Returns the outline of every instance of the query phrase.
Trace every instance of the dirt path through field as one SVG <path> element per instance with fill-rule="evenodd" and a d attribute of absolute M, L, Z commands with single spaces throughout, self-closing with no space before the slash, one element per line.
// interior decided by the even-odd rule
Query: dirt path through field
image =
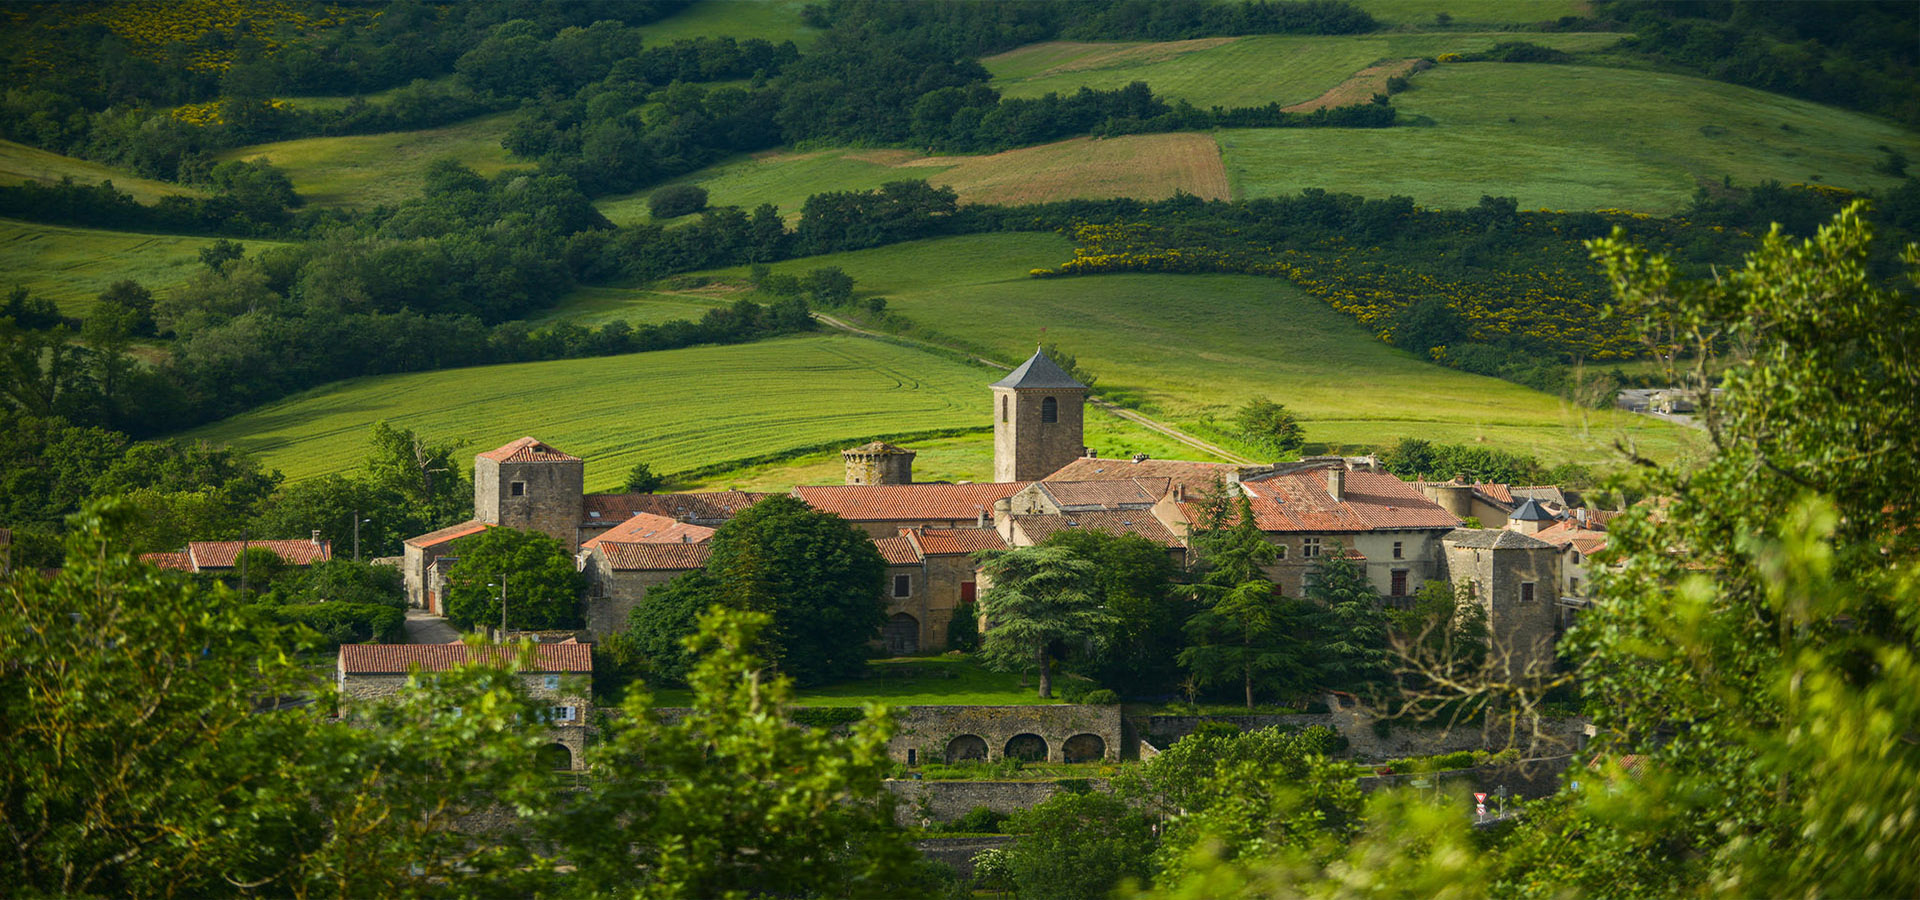
<path fill-rule="evenodd" d="M 1110 413 L 1230 462 L 1246 465 L 1258 465 L 1256 461 L 1136 412 L 1119 406 L 1101 398 L 1089 396 L 1089 401 Z M 963 354 L 969 359 L 1000 370 L 1012 370 L 1012 366 L 971 354 L 954 347 L 867 330 L 840 319 L 818 312 L 812 312 L 813 318 L 831 327 L 857 335 L 899 343 L 924 345 Z"/>
<path fill-rule="evenodd" d="M 1419 61 L 1415 59 L 1404 59 L 1380 63 L 1360 70 L 1338 85 L 1312 100 L 1286 107 L 1284 112 L 1309 112 L 1319 109 L 1363 104 L 1369 101 L 1373 95 L 1387 93 L 1386 83 L 1389 78 L 1409 74 Z"/>

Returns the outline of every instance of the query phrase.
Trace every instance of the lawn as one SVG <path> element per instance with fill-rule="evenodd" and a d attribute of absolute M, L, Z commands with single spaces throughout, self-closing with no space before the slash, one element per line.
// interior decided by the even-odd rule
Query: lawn
<path fill-rule="evenodd" d="M 312 138 L 243 147 L 223 152 L 219 159 L 265 159 L 287 172 L 297 192 L 314 205 L 368 207 L 407 200 L 420 192 L 427 166 L 437 158 L 453 157 L 486 177 L 517 164 L 531 167 L 532 162 L 514 160 L 499 143 L 520 112 L 512 111 L 480 117 L 442 128 L 368 135 Z"/>
<path fill-rule="evenodd" d="M 565 318 L 584 325 L 599 326 L 621 319 L 633 325 L 658 324 L 674 320 L 698 321 L 709 309 L 731 303 L 734 297 L 722 294 L 709 295 L 695 292 L 666 292 L 637 288 L 605 286 L 579 286 L 567 294 L 555 309 L 539 314 L 529 319 L 535 326 Z"/>
<path fill-rule="evenodd" d="M 1037 675 L 993 672 L 968 656 L 949 656 L 900 658 L 868 662 L 869 674 L 866 678 L 798 691 L 795 705 L 826 707 L 858 706 L 870 702 L 896 706 L 933 705 L 1043 705 L 1060 703 L 1058 699 L 1041 700 L 1037 696 Z"/>
<path fill-rule="evenodd" d="M 1162 200 L 1180 191 L 1209 199 L 1226 199 L 1229 181 L 1213 138 L 1197 134 L 1153 134 L 1100 139 L 1081 138 L 980 156 L 924 156 L 905 150 L 841 149 L 757 154 L 728 161 L 669 182 L 673 184 L 696 184 L 708 190 L 711 205 L 750 208 L 771 202 L 791 219 L 798 216 L 808 196 L 829 191 L 870 190 L 892 181 L 918 179 L 953 188 L 963 203 L 1014 204 L 1121 197 Z M 596 204 L 607 217 L 618 224 L 652 221 L 645 203 L 653 190 L 606 199 Z"/>
<path fill-rule="evenodd" d="M 89 184 L 110 180 L 117 189 L 134 197 L 137 201 L 150 204 L 165 196 L 176 195 L 199 196 L 202 192 L 185 186 L 144 178 L 94 162 L 61 155 L 10 141 L 0 140 L 0 184 L 16 184 L 33 181 L 51 184 L 70 176 L 76 183 Z"/>
<path fill-rule="evenodd" d="M 1258 36 L 1159 43 L 1100 43 L 1048 42 L 1026 46 L 981 60 L 993 76 L 993 85 L 1009 97 L 1036 97 L 1049 93 L 1069 94 L 1082 87 L 1114 90 L 1135 81 L 1146 81 L 1158 96 L 1188 100 L 1197 106 L 1262 106 L 1275 101 L 1287 106 L 1312 100 L 1376 61 L 1479 51 L 1505 40 L 1522 40 L 1570 51 L 1597 50 L 1619 41 L 1619 34 L 1475 32 L 1387 33 L 1358 36 Z"/>
<path fill-rule="evenodd" d="M 198 252 L 216 238 L 161 235 L 54 226 L 0 219 L 0 290 L 22 285 L 37 296 L 55 300 L 66 315 L 83 315 L 101 291 L 117 280 L 132 279 L 157 294 L 166 294 L 188 280 L 199 267 Z M 249 255 L 274 245 L 272 241 L 242 241 Z"/>
<path fill-rule="evenodd" d="M 915 334 L 1010 362 L 1025 357 L 1040 340 L 1056 341 L 1100 377 L 1098 389 L 1177 424 L 1203 429 L 1250 397 L 1267 395 L 1300 413 L 1311 451 L 1356 451 L 1387 446 L 1406 436 L 1530 451 L 1547 460 L 1609 465 L 1617 461 L 1612 442 L 1624 438 L 1655 458 L 1677 458 L 1695 438 L 1677 426 L 1609 410 L 1588 410 L 1507 382 L 1445 369 L 1379 342 L 1352 321 L 1282 280 L 1249 276 L 1133 274 L 1032 280 L 1029 269 L 1055 264 L 1072 253 L 1064 237 L 1032 234 L 996 234 L 935 240 L 783 263 L 775 271 L 838 265 L 856 278 L 860 293 L 888 296 L 890 309 L 912 321 Z"/>
<path fill-rule="evenodd" d="M 728 36 L 740 40 L 759 38 L 775 43 L 791 40 L 804 51 L 820 32 L 801 23 L 801 12 L 808 3 L 804 0 L 702 0 L 684 11 L 639 29 L 647 46 L 657 46 L 681 39 Z"/>
<path fill-rule="evenodd" d="M 1891 188 L 1896 180 L 1872 171 L 1887 145 L 1920 157 L 1920 136 L 1868 116 L 1705 79 L 1644 71 L 1576 66 L 1473 63 L 1444 65 L 1413 77 L 1415 89 L 1394 97 L 1402 114 L 1420 125 L 1387 129 L 1236 129 L 1218 135 L 1236 197 L 1283 196 L 1311 186 L 1375 196 L 1401 194 L 1430 207 L 1469 207 L 1485 194 L 1515 196 L 1523 208 L 1617 208 L 1664 214 L 1684 208 L 1699 184 L 1730 178 L 1745 186 L 1769 179 L 1867 189 Z"/>
<path fill-rule="evenodd" d="M 1354 4 L 1384 24 L 1392 26 L 1432 25 L 1440 12 L 1449 15 L 1454 25 L 1522 25 L 1554 20 L 1568 16 L 1583 16 L 1590 13 L 1590 5 L 1584 0 L 1354 0 Z"/>

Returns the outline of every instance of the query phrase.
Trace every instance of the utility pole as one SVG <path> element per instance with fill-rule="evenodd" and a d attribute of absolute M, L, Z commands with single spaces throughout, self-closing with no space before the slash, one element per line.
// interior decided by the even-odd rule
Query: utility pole
<path fill-rule="evenodd" d="M 501 617 L 500 640 L 504 643 L 507 638 L 507 574 L 502 572 L 500 576 L 501 600 Z"/>
<path fill-rule="evenodd" d="M 247 557 L 248 532 L 243 528 L 240 551 L 238 556 L 240 565 L 240 593 L 242 601 L 246 600 L 248 588 Z"/>
<path fill-rule="evenodd" d="M 370 519 L 363 520 L 358 509 L 355 509 L 353 514 L 354 520 L 354 561 L 357 563 L 361 561 L 360 527 L 363 522 L 370 522 Z"/>

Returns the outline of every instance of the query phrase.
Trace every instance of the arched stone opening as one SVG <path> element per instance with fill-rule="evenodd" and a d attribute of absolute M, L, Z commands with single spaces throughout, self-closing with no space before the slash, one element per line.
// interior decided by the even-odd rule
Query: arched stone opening
<path fill-rule="evenodd" d="M 952 739 L 947 746 L 944 758 L 948 764 L 952 764 L 965 761 L 983 761 L 987 758 L 988 746 L 983 738 L 970 734 L 962 734 Z"/>
<path fill-rule="evenodd" d="M 573 767 L 573 755 L 571 749 L 565 745 L 557 742 L 544 745 L 536 752 L 540 767 L 560 771 L 570 771 Z"/>
<path fill-rule="evenodd" d="M 882 632 L 883 643 L 888 654 L 894 656 L 912 655 L 919 651 L 920 624 L 915 617 L 906 613 L 895 613 L 883 627 Z"/>
<path fill-rule="evenodd" d="M 1058 419 L 1058 404 L 1055 397 L 1045 397 L 1042 401 L 1040 411 L 1040 422 L 1045 423 L 1056 423 Z"/>
<path fill-rule="evenodd" d="M 1084 733 L 1068 738 L 1063 745 L 1063 752 L 1066 762 L 1073 763 L 1098 761 L 1105 758 L 1105 742 L 1099 735 Z"/>
<path fill-rule="evenodd" d="M 1048 747 L 1046 741 L 1038 735 L 1024 732 L 1009 739 L 1005 748 L 1004 757 L 1026 761 L 1046 761 L 1048 754 Z"/>

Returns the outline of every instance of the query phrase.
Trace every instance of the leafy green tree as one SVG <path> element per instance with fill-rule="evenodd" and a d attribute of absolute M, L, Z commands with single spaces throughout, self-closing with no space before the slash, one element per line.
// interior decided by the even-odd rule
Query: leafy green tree
<path fill-rule="evenodd" d="M 1286 457 L 1297 453 L 1304 442 L 1304 431 L 1293 412 L 1282 405 L 1263 396 L 1250 399 L 1235 413 L 1234 422 L 1236 430 L 1247 441 L 1277 456 Z"/>
<path fill-rule="evenodd" d="M 1072 900 L 1105 896 L 1126 879 L 1144 883 L 1150 876 L 1150 860 L 1156 841 L 1152 820 L 1119 798 L 1105 792 L 1059 793 L 1030 809 L 1020 811 L 1008 819 L 1005 828 L 1017 837 L 1004 856 L 1007 872 L 1019 897 L 1043 900 Z"/>
<path fill-rule="evenodd" d="M 963 602 L 955 606 L 947 630 L 947 649 L 965 652 L 972 652 L 980 646 L 980 636 L 977 604 L 972 602 Z"/>
<path fill-rule="evenodd" d="M 706 572 L 686 575 L 648 593 L 648 601 L 633 612 L 629 622 L 655 675 L 671 679 L 686 668 L 676 643 L 692 633 L 695 618 L 712 605 L 766 613 L 774 618 L 759 650 L 799 684 L 810 685 L 858 675 L 864 668 L 868 644 L 885 620 L 880 594 L 886 566 L 866 534 L 833 515 L 821 513 L 790 497 L 775 497 L 761 501 L 720 527 L 712 538 L 712 552 Z"/>
<path fill-rule="evenodd" d="M 1277 551 L 1258 526 L 1249 499 L 1242 494 L 1231 503 L 1235 511 L 1229 525 L 1197 534 L 1193 543 L 1202 549 L 1202 579 L 1193 592 L 1203 606 L 1185 623 L 1188 644 L 1176 658 L 1200 685 L 1240 682 L 1247 709 L 1252 710 L 1257 687 L 1269 691 L 1301 685 L 1306 676 L 1303 646 L 1289 630 L 1295 615 L 1293 606 L 1267 577 L 1263 568 L 1275 562 Z"/>
<path fill-rule="evenodd" d="M 1361 565 L 1346 556 L 1340 542 L 1331 542 L 1306 587 L 1307 611 L 1302 620 L 1309 638 L 1318 682 L 1324 686 L 1356 692 L 1370 691 L 1390 680 L 1391 658 L 1388 650 L 1390 624 L 1380 596 Z"/>
<path fill-rule="evenodd" d="M 1071 376 L 1089 388 L 1094 387 L 1098 379 L 1097 375 L 1082 366 L 1075 355 L 1054 342 L 1042 342 L 1038 348 Z"/>
<path fill-rule="evenodd" d="M 420 515 L 419 510 L 394 491 L 376 487 L 363 475 L 333 473 L 287 484 L 264 503 L 251 528 L 254 534 L 278 537 L 303 536 L 317 530 L 330 542 L 336 558 L 352 559 L 357 533 L 362 559 L 399 554 L 403 539 L 432 530 L 435 522 Z M 355 526 L 356 517 L 360 520 L 357 532 Z"/>
<path fill-rule="evenodd" d="M 648 199 L 649 211 L 655 220 L 671 219 L 697 212 L 707 207 L 709 193 L 698 185 L 667 185 L 655 191 Z"/>
<path fill-rule="evenodd" d="M 456 444 L 450 441 L 431 441 L 410 429 L 397 428 L 381 420 L 372 427 L 364 470 L 374 487 L 393 491 L 420 511 L 429 529 L 455 524 L 471 515 L 471 489 L 464 475 L 467 468 L 454 460 Z"/>
<path fill-rule="evenodd" d="M 1045 545 L 1067 548 L 1095 565 L 1094 593 L 1099 605 L 1114 617 L 1114 626 L 1082 668 L 1099 683 L 1124 694 L 1165 693 L 1176 680 L 1177 668 L 1174 658 L 1181 644 L 1181 629 L 1186 612 L 1184 600 L 1176 595 L 1171 580 L 1178 569 L 1165 548 L 1138 535 L 1116 535 L 1092 530 L 1063 530 L 1049 537 Z"/>
<path fill-rule="evenodd" d="M 845 738 L 817 729 L 792 727 L 785 716 L 794 692 L 790 678 L 766 676 L 766 660 L 751 653 L 773 621 L 766 613 L 715 609 L 701 616 L 699 633 L 686 646 L 698 660 L 689 679 L 695 693 L 691 712 L 670 724 L 656 717 L 650 696 L 635 689 L 625 702 L 622 722 L 591 754 L 595 789 L 552 799 L 564 808 L 552 818 L 552 833 L 577 868 L 566 883 L 569 892 L 671 897 L 739 897 L 777 895 L 888 897 L 909 893 L 920 879 L 906 835 L 893 825 L 892 795 L 883 788 L 892 724 L 884 710 L 872 706 Z"/>
<path fill-rule="evenodd" d="M 1038 669 L 1038 698 L 1052 698 L 1051 645 L 1057 641 L 1099 641 L 1114 627 L 1117 618 L 1098 604 L 1093 564 L 1065 547 L 1039 546 L 1003 551 L 983 551 L 976 555 L 982 572 L 993 584 L 979 599 L 988 624 L 981 656 L 991 666 L 1004 670 Z"/>
<path fill-rule="evenodd" d="M 356 562 L 350 559 L 335 558 L 316 563 L 276 580 L 272 591 L 275 601 L 285 603 L 315 603 L 324 602 L 375 605 L 403 609 L 406 605 L 403 582 L 399 569 L 393 566 Z"/>
<path fill-rule="evenodd" d="M 495 625 L 501 622 L 502 578 L 504 578 L 507 627 L 522 629 L 575 628 L 581 621 L 580 602 L 586 583 L 563 543 L 543 533 L 507 528 L 492 528 L 454 541 L 451 554 L 459 558 L 447 581 L 447 619 L 464 627 Z"/>
<path fill-rule="evenodd" d="M 629 472 L 624 485 L 626 491 L 632 493 L 645 493 L 650 494 L 659 491 L 665 484 L 664 477 L 654 472 L 646 462 L 637 462 Z"/>
<path fill-rule="evenodd" d="M 1485 609 L 1474 601 L 1470 585 L 1437 579 L 1424 582 L 1407 608 L 1388 611 L 1393 655 L 1406 662 L 1406 667 L 1421 675 L 1408 675 L 1402 684 L 1403 691 L 1420 691 L 1439 688 L 1434 682 L 1458 683 L 1473 680 L 1486 662 L 1490 648 Z"/>

